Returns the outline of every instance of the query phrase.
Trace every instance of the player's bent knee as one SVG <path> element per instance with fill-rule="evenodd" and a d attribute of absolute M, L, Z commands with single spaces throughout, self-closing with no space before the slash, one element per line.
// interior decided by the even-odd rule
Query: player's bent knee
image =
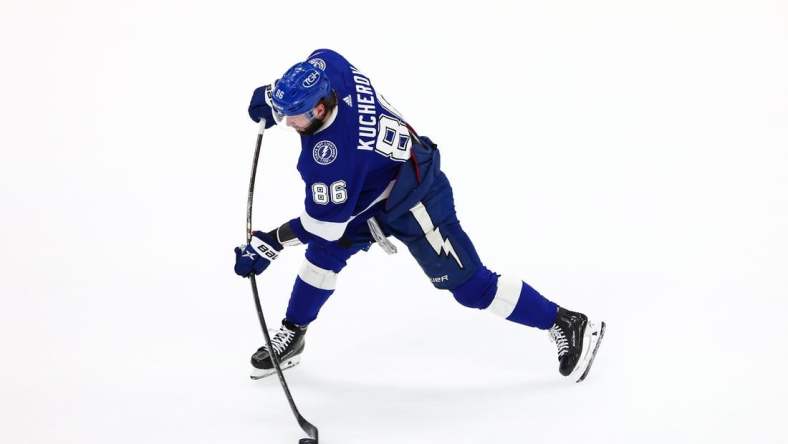
<path fill-rule="evenodd" d="M 457 301 L 464 306 L 471 308 L 483 309 L 488 307 L 494 299 L 496 284 L 499 276 L 482 265 L 468 280 L 459 286 L 450 290 Z"/>

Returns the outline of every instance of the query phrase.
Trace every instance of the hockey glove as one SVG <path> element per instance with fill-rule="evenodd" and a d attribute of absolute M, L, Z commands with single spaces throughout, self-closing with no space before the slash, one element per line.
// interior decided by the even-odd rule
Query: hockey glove
<path fill-rule="evenodd" d="M 270 264 L 274 260 L 278 257 L 278 252 L 282 250 L 282 245 L 270 234 L 257 231 L 253 233 L 250 244 L 240 247 L 235 248 L 236 261 L 234 269 L 236 274 L 243 277 L 249 277 L 253 271 L 257 276 L 264 271 Z"/>
<path fill-rule="evenodd" d="M 266 119 L 266 128 L 269 128 L 277 123 L 274 117 L 272 109 L 270 105 L 271 101 L 272 85 L 265 85 L 256 89 L 253 93 L 248 110 L 249 115 L 252 120 L 258 123 L 262 117 Z"/>

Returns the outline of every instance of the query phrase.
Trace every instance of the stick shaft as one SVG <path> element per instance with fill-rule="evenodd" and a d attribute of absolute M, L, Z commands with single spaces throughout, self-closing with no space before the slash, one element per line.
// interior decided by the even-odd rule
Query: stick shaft
<path fill-rule="evenodd" d="M 281 385 L 284 391 L 292 411 L 296 418 L 302 430 L 317 442 L 318 436 L 318 429 L 304 418 L 298 410 L 283 374 L 278 358 L 273 349 L 261 305 L 255 275 L 251 274 L 250 279 L 256 310 L 267 348 L 270 356 L 275 368 Z M 247 208 L 246 235 L 247 243 L 251 242 L 252 230 L 252 213 L 256 175 L 261 147 L 265 128 L 266 120 L 261 117 L 257 138 L 250 178 L 248 195 Z"/>

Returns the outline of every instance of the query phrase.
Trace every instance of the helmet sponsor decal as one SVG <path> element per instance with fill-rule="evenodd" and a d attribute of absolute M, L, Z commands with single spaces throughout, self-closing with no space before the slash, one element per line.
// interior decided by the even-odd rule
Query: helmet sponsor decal
<path fill-rule="evenodd" d="M 307 61 L 309 63 L 316 68 L 320 69 L 321 71 L 325 71 L 326 67 L 326 64 L 324 60 L 320 58 L 313 58 Z"/>
<path fill-rule="evenodd" d="M 315 162 L 321 165 L 327 165 L 332 163 L 337 157 L 338 151 L 336 145 L 332 142 L 328 140 L 323 140 L 316 143 L 313 149 L 313 158 Z"/>
<path fill-rule="evenodd" d="M 320 73 L 317 71 L 313 71 L 306 77 L 302 83 L 302 85 L 306 88 L 310 88 L 317 84 L 319 79 L 320 79 Z"/>

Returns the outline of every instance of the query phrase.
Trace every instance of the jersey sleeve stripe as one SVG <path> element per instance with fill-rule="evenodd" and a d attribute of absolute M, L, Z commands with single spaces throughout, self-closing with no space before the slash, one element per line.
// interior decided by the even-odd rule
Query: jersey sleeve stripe
<path fill-rule="evenodd" d="M 312 217 L 304 211 L 299 218 L 302 225 L 305 230 L 328 241 L 334 241 L 339 239 L 344 232 L 350 220 L 343 222 L 332 222 L 322 221 Z"/>
<path fill-rule="evenodd" d="M 387 186 L 367 207 L 344 222 L 332 222 L 319 220 L 311 216 L 305 211 L 297 218 L 290 222 L 297 222 L 291 225 L 300 241 L 307 244 L 311 238 L 300 231 L 301 227 L 309 235 L 316 236 L 328 241 L 335 241 L 341 238 L 344 233 L 347 226 L 351 221 L 375 205 L 389 196 L 396 181 L 391 181 Z"/>

